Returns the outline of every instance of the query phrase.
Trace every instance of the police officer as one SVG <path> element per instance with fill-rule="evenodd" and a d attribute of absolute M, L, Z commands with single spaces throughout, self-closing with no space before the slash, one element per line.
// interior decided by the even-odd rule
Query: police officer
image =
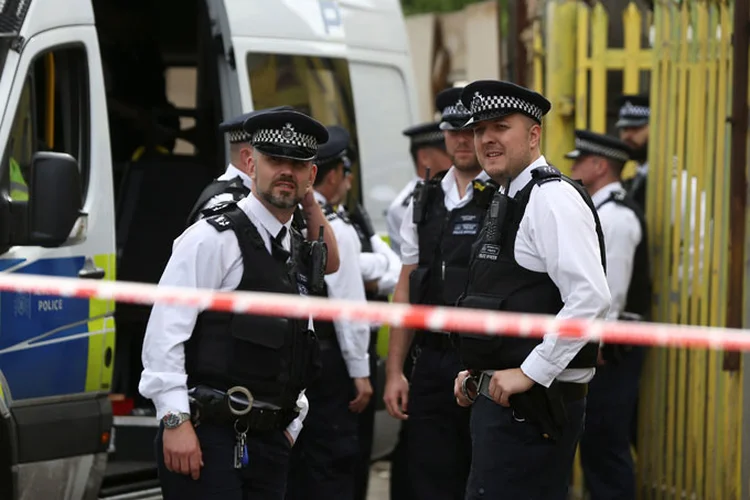
<path fill-rule="evenodd" d="M 344 218 L 350 220 L 358 235 L 362 250 L 359 256 L 360 266 L 365 287 L 365 296 L 368 301 L 389 301 L 389 295 L 393 293 L 400 273 L 401 262 L 398 256 L 390 247 L 375 231 L 366 209 L 360 203 L 354 203 L 351 208 L 339 203 L 338 210 Z M 372 397 L 365 410 L 359 414 L 358 423 L 359 456 L 355 469 L 355 489 L 354 500 L 366 500 L 369 482 L 376 407 L 375 401 Z M 369 355 L 370 369 L 370 383 L 374 389 L 377 385 L 378 362 L 377 345 L 380 325 L 372 325 L 370 331 Z M 338 154 L 342 161 L 347 178 L 346 187 L 349 192 L 353 181 L 352 162 L 356 161 L 356 153 L 349 143 L 345 148 L 342 140 L 342 149 Z"/>
<path fill-rule="evenodd" d="M 508 82 L 486 80 L 471 83 L 462 92 L 462 101 L 470 111 L 475 145 L 481 166 L 501 188 L 493 197 L 472 256 L 466 290 L 457 304 L 462 307 L 556 315 L 560 318 L 604 318 L 610 308 L 610 294 L 605 276 L 603 239 L 595 208 L 584 189 L 549 165 L 540 151 L 541 121 L 552 105 L 540 94 Z M 582 432 L 587 385 L 595 373 L 598 345 L 584 340 L 558 337 L 553 330 L 542 338 L 532 338 L 460 335 L 461 358 L 467 369 L 455 379 L 454 391 L 458 404 L 471 407 L 472 462 L 466 499 L 493 498 L 565 499 L 576 447 Z"/>
<path fill-rule="evenodd" d="M 387 229 L 392 247 L 396 253 L 400 255 L 401 238 L 400 233 L 401 224 L 407 207 L 410 201 L 414 188 L 419 180 L 425 178 L 428 167 L 432 176 L 451 167 L 451 158 L 446 152 L 443 134 L 439 128 L 439 122 L 431 122 L 416 125 L 405 129 L 402 133 L 410 139 L 410 151 L 416 170 L 417 176 L 406 185 L 389 206 L 386 216 Z"/>
<path fill-rule="evenodd" d="M 629 157 L 629 146 L 617 139 L 588 131 L 576 130 L 575 149 L 565 156 L 574 160 L 571 177 L 581 181 L 590 195 L 599 215 L 605 242 L 607 261 L 607 280 L 612 295 L 608 319 L 644 320 L 648 317 L 651 303 L 651 287 L 646 225 L 640 208 L 626 193 L 620 181 L 622 170 Z M 606 345 L 600 350 L 600 365 L 590 385 L 586 410 L 586 422 L 580 444 L 582 466 L 587 487 L 593 499 L 623 498 L 628 499 L 635 498 L 635 470 L 630 448 L 630 434 L 643 358 L 643 350 L 640 346 Z"/>
<path fill-rule="evenodd" d="M 146 331 L 142 355 L 144 368 L 139 388 L 142 395 L 153 400 L 161 425 L 155 446 L 164 499 L 202 499 L 283 498 L 291 446 L 300 431 L 309 407 L 303 392 L 315 375 L 317 342 L 310 330 L 311 321 L 197 310 L 186 306 L 155 304 Z M 323 126 L 304 114 L 292 111 L 278 111 L 250 117 L 243 125 L 253 147 L 248 169 L 255 188 L 253 195 L 216 209 L 216 214 L 192 225 L 175 241 L 173 252 L 159 283 L 163 285 L 224 290 L 245 290 L 296 294 L 303 290 L 302 280 L 322 285 L 322 267 L 325 257 L 320 245 L 304 243 L 300 234 L 290 229 L 293 210 L 301 202 L 307 216 L 308 226 L 331 230 L 311 191 L 317 168 L 312 163 L 319 145 L 329 137 Z M 338 254 L 334 241 L 328 256 L 338 265 Z"/>
<path fill-rule="evenodd" d="M 250 138 L 243 128 L 245 121 L 250 117 L 262 112 L 278 110 L 293 110 L 288 106 L 281 106 L 262 110 L 258 110 L 238 116 L 223 122 L 219 125 L 219 130 L 227 136 L 229 142 L 230 156 L 230 161 L 227 166 L 224 173 L 212 182 L 201 192 L 188 217 L 189 225 L 201 217 L 201 211 L 216 206 L 221 203 L 230 202 L 236 202 L 248 195 L 251 191 L 252 183 L 248 170 L 248 161 L 252 153 L 252 148 L 250 144 Z"/>
<path fill-rule="evenodd" d="M 369 378 L 369 325 L 339 320 L 333 322 L 315 322 L 317 335 L 320 341 L 322 370 L 321 376 L 307 390 L 311 408 L 297 447 L 294 451 L 286 500 L 308 498 L 353 498 L 355 470 L 359 453 L 358 444 L 358 414 L 366 408 L 373 393 Z M 319 147 L 317 162 L 318 172 L 314 186 L 314 197 L 323 208 L 335 235 L 340 254 L 340 266 L 337 272 L 325 277 L 326 295 L 332 298 L 365 301 L 365 292 L 359 265 L 360 244 L 355 230 L 347 219 L 333 207 L 342 202 L 347 190 L 348 179 L 340 153 L 349 143 L 349 135 L 342 127 L 328 127 L 329 141 Z"/>
<path fill-rule="evenodd" d="M 446 148 L 453 164 L 450 168 L 419 184 L 407 209 L 401 232 L 402 240 L 402 270 L 393 301 L 437 305 L 454 305 L 465 286 L 472 245 L 476 238 L 493 189 L 485 187 L 488 177 L 477 161 L 471 129 L 462 128 L 470 116 L 460 100 L 462 88 L 449 88 L 438 94 L 435 105 L 443 112 L 440 127 L 444 133 Z M 388 412 L 395 418 L 410 420 L 407 438 L 408 462 L 417 466 L 409 468 L 414 499 L 463 499 L 471 456 L 468 409 L 456 406 L 452 391 L 452 382 L 462 369 L 458 352 L 450 337 L 443 332 L 418 332 L 415 342 L 415 359 L 410 388 L 403 372 L 404 361 L 412 343 L 413 332 L 395 327 L 390 333 L 386 385 L 384 398 Z"/>
<path fill-rule="evenodd" d="M 620 139 L 626 143 L 631 150 L 630 157 L 638 163 L 635 176 L 626 182 L 626 190 L 641 208 L 645 212 L 645 197 L 648 168 L 648 147 L 650 111 L 649 96 L 644 94 L 636 95 L 622 95 L 619 100 L 620 106 L 618 120 L 615 125 L 618 130 Z"/>

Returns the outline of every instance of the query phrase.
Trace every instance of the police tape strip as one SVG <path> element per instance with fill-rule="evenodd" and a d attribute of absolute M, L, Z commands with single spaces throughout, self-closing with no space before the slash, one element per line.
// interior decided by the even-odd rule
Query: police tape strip
<path fill-rule="evenodd" d="M 0 273 L 0 290 L 77 298 L 92 298 L 138 304 L 162 303 L 220 311 L 280 317 L 313 318 L 323 320 L 345 320 L 446 332 L 527 337 L 541 337 L 548 333 L 556 333 L 562 337 L 641 345 L 674 346 L 732 350 L 750 350 L 750 330 L 625 321 L 561 319 L 551 316 L 449 307 L 423 306 L 377 302 L 362 303 L 357 301 L 254 292 L 225 292 L 118 281 L 96 281 L 72 278 Z"/>

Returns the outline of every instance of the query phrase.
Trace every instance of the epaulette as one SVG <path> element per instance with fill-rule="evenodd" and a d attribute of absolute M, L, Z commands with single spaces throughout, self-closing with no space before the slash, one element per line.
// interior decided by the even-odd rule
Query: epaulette
<path fill-rule="evenodd" d="M 336 210 L 329 204 L 321 204 L 322 209 L 327 221 L 331 222 L 335 220 L 340 217 Z"/>
<path fill-rule="evenodd" d="M 215 215 L 205 218 L 206 221 L 218 231 L 221 232 L 232 228 L 232 221 L 227 215 L 222 213 L 222 214 Z"/>
<path fill-rule="evenodd" d="M 562 173 L 555 167 L 551 165 L 544 165 L 539 167 L 535 168 L 531 171 L 532 179 L 534 179 L 538 185 L 551 181 L 556 180 L 562 180 Z"/>

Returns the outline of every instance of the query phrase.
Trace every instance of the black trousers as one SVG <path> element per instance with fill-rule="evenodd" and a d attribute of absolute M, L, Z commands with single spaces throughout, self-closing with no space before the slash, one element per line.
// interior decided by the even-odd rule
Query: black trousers
<path fill-rule="evenodd" d="M 471 460 L 470 409 L 461 407 L 456 403 L 453 388 L 455 377 L 462 368 L 458 353 L 454 349 L 442 350 L 424 346 L 417 358 L 412 377 L 408 409 L 409 427 L 407 453 L 410 470 L 409 477 L 414 500 L 460 500 L 464 498 Z"/>
<path fill-rule="evenodd" d="M 616 365 L 608 364 L 597 368 L 597 372 L 591 383 L 587 403 L 585 427 L 581 442 L 581 462 L 586 486 L 593 500 L 635 499 L 635 468 L 630 448 L 631 432 L 638 393 L 640 376 L 644 355 L 643 348 L 636 347 Z"/>
<path fill-rule="evenodd" d="M 372 397 L 367 407 L 358 417 L 359 457 L 356 467 L 355 478 L 355 489 L 354 500 L 366 500 L 369 482 L 371 459 L 373 445 L 375 414 L 377 401 Z M 377 374 L 377 364 L 378 360 L 377 349 L 378 332 L 379 328 L 372 328 L 371 332 L 369 352 L 370 364 L 370 382 L 374 392 L 376 391 L 378 381 Z"/>
<path fill-rule="evenodd" d="M 355 396 L 354 382 L 349 375 L 338 345 L 334 342 L 321 345 L 322 374 L 306 391 L 310 406 L 301 432 L 292 452 L 286 500 L 321 499 L 334 499 L 349 500 L 354 498 L 355 475 L 359 456 L 358 425 L 358 415 L 349 411 L 348 404 Z"/>
<path fill-rule="evenodd" d="M 163 444 L 163 427 L 158 431 L 155 443 L 159 477 L 164 500 L 280 500 L 284 498 L 290 454 L 290 444 L 282 429 L 261 433 L 248 433 L 246 440 L 250 464 L 240 469 L 234 469 L 234 450 L 236 442 L 236 434 L 231 426 L 222 426 L 203 423 L 195 428 L 201 447 L 203 464 L 198 481 L 189 476 L 168 471 L 164 465 Z"/>
<path fill-rule="evenodd" d="M 472 406 L 471 429 L 473 449 L 471 469 L 465 500 L 492 499 L 556 500 L 566 500 L 576 447 L 583 429 L 586 397 L 566 404 L 568 423 L 559 442 L 553 442 L 544 438 L 536 425 L 516 417 L 511 409 L 502 406 L 480 394 Z"/>

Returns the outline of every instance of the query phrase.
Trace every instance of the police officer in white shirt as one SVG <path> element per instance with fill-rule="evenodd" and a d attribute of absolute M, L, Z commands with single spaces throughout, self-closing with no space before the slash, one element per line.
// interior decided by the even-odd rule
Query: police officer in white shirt
<path fill-rule="evenodd" d="M 645 213 L 646 199 L 646 189 L 648 169 L 649 127 L 650 111 L 649 96 L 645 94 L 632 95 L 626 94 L 619 97 L 620 107 L 618 113 L 618 120 L 615 125 L 618 130 L 620 139 L 631 149 L 630 158 L 638 163 L 635 176 L 627 181 L 624 185 L 628 193 Z"/>
<path fill-rule="evenodd" d="M 410 151 L 416 170 L 416 177 L 407 184 L 392 202 L 387 211 L 386 216 L 387 228 L 392 248 L 399 256 L 401 243 L 400 228 L 407 207 L 411 199 L 414 188 L 419 180 L 424 179 L 428 168 L 431 176 L 448 169 L 451 165 L 451 158 L 446 152 L 444 138 L 438 122 L 420 124 L 407 128 L 402 133 L 410 139 Z"/>
<path fill-rule="evenodd" d="M 139 388 L 142 395 L 153 400 L 161 426 L 157 436 L 157 460 L 164 499 L 204 499 L 283 498 L 291 446 L 301 429 L 309 407 L 304 391 L 316 374 L 318 344 L 310 329 L 312 321 L 228 313 L 167 304 L 155 304 L 146 331 L 142 355 L 144 368 Z M 215 289 L 224 291 L 243 290 L 298 294 L 306 286 L 322 285 L 322 267 L 325 259 L 322 245 L 304 241 L 297 231 L 290 229 L 293 210 L 302 203 L 309 227 L 324 227 L 329 258 L 338 266 L 338 251 L 329 226 L 311 191 L 317 168 L 312 163 L 319 145 L 329 138 L 324 126 L 306 115 L 292 111 L 278 111 L 251 116 L 243 125 L 253 147 L 248 170 L 254 185 L 253 195 L 216 209 L 216 213 L 190 226 L 174 243 L 173 252 L 160 281 L 160 285 Z"/>
<path fill-rule="evenodd" d="M 370 371 L 368 351 L 370 335 L 369 324 L 340 320 L 332 322 L 315 321 L 315 326 L 320 345 L 322 369 L 321 376 L 305 391 L 311 405 L 297 448 L 293 453 L 286 499 L 291 500 L 307 498 L 353 498 L 354 482 L 358 453 L 358 415 L 367 407 L 373 392 L 369 377 Z M 314 196 L 323 209 L 335 235 L 340 254 L 340 266 L 337 272 L 326 276 L 324 296 L 366 302 L 364 285 L 359 265 L 360 243 L 356 232 L 346 217 L 334 208 L 345 199 L 349 179 L 339 152 L 349 144 L 349 135 L 342 127 L 332 126 L 327 128 L 329 140 L 319 147 L 316 163 L 318 172 L 314 185 Z"/>
<path fill-rule="evenodd" d="M 487 80 L 470 83 L 462 92 L 462 101 L 470 111 L 476 151 L 483 169 L 501 187 L 492 200 L 472 256 L 467 286 L 457 305 L 461 307 L 555 315 L 559 318 L 604 319 L 610 308 L 610 294 L 606 280 L 603 238 L 595 207 L 582 186 L 548 165 L 540 151 L 541 123 L 552 104 L 540 94 L 508 82 Z M 559 336 L 551 330 L 543 338 L 460 334 L 461 359 L 468 370 L 460 373 L 453 386 L 458 404 L 471 407 L 472 461 L 466 499 L 495 498 L 566 499 L 575 451 L 583 429 L 587 385 L 594 376 L 599 344 Z"/>
<path fill-rule="evenodd" d="M 436 105 L 442 112 L 441 128 L 444 134 L 447 151 L 454 165 L 418 186 L 407 209 L 402 226 L 402 270 L 393 301 L 444 306 L 452 306 L 464 290 L 472 247 L 494 189 L 485 185 L 488 177 L 477 161 L 472 130 L 462 128 L 469 118 L 468 111 L 460 101 L 462 88 L 456 87 L 441 91 L 436 98 Z M 384 398 L 389 414 L 398 419 L 408 419 L 407 441 L 409 474 L 414 499 L 463 499 L 471 456 L 471 441 L 469 433 L 469 411 L 454 404 L 452 382 L 462 369 L 458 351 L 449 335 L 443 332 L 413 331 L 394 327 L 390 333 L 386 385 Z M 413 342 L 416 353 L 409 386 L 403 371 L 404 362 Z"/>
<path fill-rule="evenodd" d="M 219 126 L 219 130 L 227 136 L 229 142 L 230 160 L 224 173 L 212 182 L 201 192 L 188 217 L 188 225 L 202 217 L 201 211 L 228 202 L 236 202 L 245 197 L 249 194 L 252 186 L 252 181 L 248 171 L 248 160 L 252 153 L 249 136 L 242 126 L 248 118 L 262 112 L 278 110 L 293 110 L 289 105 L 254 111 L 238 116 L 223 122 Z"/>
<path fill-rule="evenodd" d="M 607 260 L 607 275 L 612 301 L 608 317 L 612 319 L 644 320 L 648 318 L 651 306 L 651 286 L 646 224 L 639 205 L 627 195 L 620 181 L 623 166 L 629 158 L 630 148 L 617 138 L 578 129 L 575 133 L 575 149 L 565 156 L 574 160 L 571 177 L 580 180 L 590 194 L 598 212 L 605 241 Z M 635 471 L 630 446 L 631 429 L 643 361 L 643 348 L 639 346 L 605 345 L 601 350 L 600 365 L 590 385 L 586 410 L 586 422 L 580 444 L 582 467 L 587 488 L 593 499 L 622 498 L 635 498 Z"/>

